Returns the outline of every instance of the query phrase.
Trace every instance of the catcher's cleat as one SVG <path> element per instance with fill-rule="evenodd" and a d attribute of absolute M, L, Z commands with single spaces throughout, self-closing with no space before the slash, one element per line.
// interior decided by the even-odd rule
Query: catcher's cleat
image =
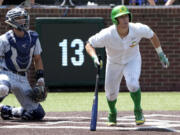
<path fill-rule="evenodd" d="M 108 117 L 108 121 L 107 125 L 110 126 L 116 126 L 117 122 L 116 120 L 117 116 L 117 113 L 109 113 Z"/>
<path fill-rule="evenodd" d="M 135 110 L 134 112 L 136 125 L 140 125 L 144 124 L 145 120 L 145 118 L 144 118 L 142 110 Z"/>
<path fill-rule="evenodd" d="M 7 105 L 3 105 L 1 109 L 1 115 L 2 119 L 7 120 L 11 119 L 13 117 L 12 112 L 12 107 Z"/>

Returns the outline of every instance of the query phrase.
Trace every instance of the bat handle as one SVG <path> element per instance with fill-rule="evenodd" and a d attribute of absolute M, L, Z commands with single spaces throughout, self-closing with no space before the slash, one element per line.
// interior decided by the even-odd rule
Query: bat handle
<path fill-rule="evenodd" d="M 100 68 L 101 70 L 100 65 L 98 65 L 97 70 L 97 74 L 100 74 Z M 102 59 L 101 55 L 98 55 L 98 60 L 101 61 Z"/>

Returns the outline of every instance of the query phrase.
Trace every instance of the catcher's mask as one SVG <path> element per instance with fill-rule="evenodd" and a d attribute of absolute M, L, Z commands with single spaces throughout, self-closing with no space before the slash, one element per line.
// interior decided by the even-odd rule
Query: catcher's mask
<path fill-rule="evenodd" d="M 29 15 L 26 10 L 22 8 L 17 7 L 15 8 L 14 8 L 8 11 L 6 15 L 6 18 L 5 23 L 6 23 L 14 28 L 15 28 L 22 31 L 27 31 L 29 28 L 29 22 L 30 18 Z"/>

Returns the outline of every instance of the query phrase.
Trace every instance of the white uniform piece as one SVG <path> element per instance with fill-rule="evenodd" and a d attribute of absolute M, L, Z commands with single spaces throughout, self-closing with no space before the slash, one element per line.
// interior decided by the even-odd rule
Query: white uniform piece
<path fill-rule="evenodd" d="M 89 43 L 95 48 L 101 48 L 105 47 L 106 51 L 107 59 L 106 67 L 105 86 L 106 95 L 108 99 L 108 100 L 112 101 L 116 99 L 118 95 L 120 83 L 123 76 L 124 75 L 128 89 L 132 92 L 136 92 L 140 87 L 139 83 L 139 79 L 141 70 L 141 57 L 139 49 L 139 43 L 142 38 L 147 38 L 149 39 L 153 37 L 154 33 L 148 26 L 140 23 L 129 23 L 129 32 L 127 36 L 123 38 L 120 37 L 117 30 L 116 25 L 113 25 L 100 31 L 100 32 L 89 38 Z"/>
<path fill-rule="evenodd" d="M 27 92 L 32 89 L 29 83 L 27 77 L 27 73 L 26 76 L 22 76 L 14 73 L 10 71 L 6 71 L 2 69 L 8 69 L 8 68 L 5 62 L 5 53 L 9 51 L 10 49 L 10 45 L 8 40 L 7 39 L 6 34 L 4 34 L 0 36 L 0 82 L 4 81 L 8 81 L 9 82 L 11 86 L 11 90 L 15 95 L 17 99 L 20 103 L 23 108 L 28 111 L 36 109 L 38 107 L 39 103 L 35 103 L 27 96 Z M 42 51 L 41 46 L 39 40 L 40 39 L 37 39 L 32 51 L 31 50 L 29 55 L 31 59 L 32 54 L 33 55 L 37 55 L 41 54 Z M 16 59 L 17 56 L 15 55 L 12 55 L 12 56 L 11 60 Z M 30 59 L 28 66 L 31 62 L 31 61 Z M 5 95 L 0 95 L 0 97 L 4 96 Z M 12 33 L 14 32 L 10 31 L 8 32 Z M 21 70 L 16 68 L 18 72 L 19 70 Z M 13 56 L 15 56 L 15 58 L 13 58 Z M 28 33 L 30 32 L 29 30 Z M 13 35 L 12 36 L 13 38 Z"/>

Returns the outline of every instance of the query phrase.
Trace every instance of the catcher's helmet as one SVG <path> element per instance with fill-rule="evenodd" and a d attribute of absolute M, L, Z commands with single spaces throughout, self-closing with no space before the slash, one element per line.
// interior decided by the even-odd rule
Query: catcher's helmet
<path fill-rule="evenodd" d="M 29 22 L 30 18 L 29 15 L 26 10 L 22 8 L 17 7 L 15 8 L 14 8 L 8 11 L 6 15 L 6 18 L 5 23 L 6 23 L 13 27 L 14 28 L 24 31 L 28 30 L 29 28 Z M 20 17 L 24 17 L 24 19 L 20 19 L 20 20 L 24 20 L 24 24 L 23 22 L 22 24 L 17 22 L 17 18 Z"/>
<path fill-rule="evenodd" d="M 112 22 L 116 25 L 118 25 L 118 22 L 116 18 L 127 14 L 129 15 L 129 19 L 130 23 L 132 20 L 132 16 L 127 7 L 123 5 L 119 5 L 119 6 L 114 7 L 111 12 L 111 16 Z"/>

